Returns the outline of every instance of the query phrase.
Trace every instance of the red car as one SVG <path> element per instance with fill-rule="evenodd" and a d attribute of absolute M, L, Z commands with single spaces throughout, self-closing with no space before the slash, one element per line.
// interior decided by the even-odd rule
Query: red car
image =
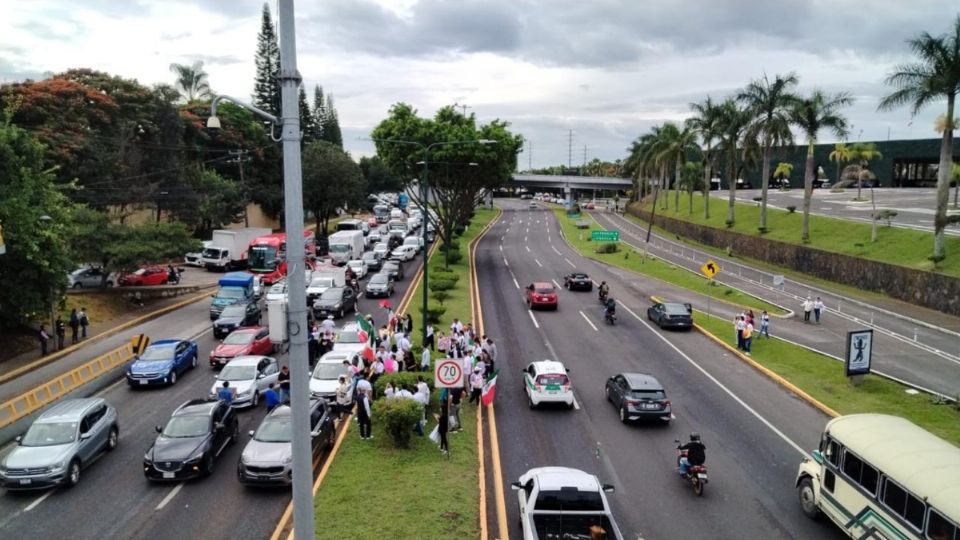
<path fill-rule="evenodd" d="M 120 276 L 118 280 L 118 285 L 123 286 L 139 286 L 162 285 L 166 284 L 168 276 L 168 269 L 158 266 L 150 266 L 141 268 L 133 273 L 125 273 Z"/>
<path fill-rule="evenodd" d="M 269 330 L 265 327 L 242 327 L 232 332 L 209 353 L 209 361 L 212 368 L 220 368 L 236 357 L 250 355 L 259 356 L 272 354 L 274 349 L 273 345 L 269 338 Z"/>
<path fill-rule="evenodd" d="M 558 297 L 556 289 L 552 283 L 546 282 L 536 282 L 529 285 L 526 290 L 526 300 L 529 308 L 544 307 L 548 307 L 556 310 L 558 307 Z"/>

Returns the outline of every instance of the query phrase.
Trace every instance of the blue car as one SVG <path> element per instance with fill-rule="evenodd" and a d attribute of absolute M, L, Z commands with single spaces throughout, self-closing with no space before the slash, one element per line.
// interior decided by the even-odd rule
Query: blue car
<path fill-rule="evenodd" d="M 198 346 L 196 342 L 176 339 L 166 339 L 157 341 L 149 345 L 140 356 L 136 357 L 128 368 L 126 376 L 128 384 L 132 387 L 158 385 L 175 384 L 178 376 L 189 368 L 197 367 L 198 357 Z"/>

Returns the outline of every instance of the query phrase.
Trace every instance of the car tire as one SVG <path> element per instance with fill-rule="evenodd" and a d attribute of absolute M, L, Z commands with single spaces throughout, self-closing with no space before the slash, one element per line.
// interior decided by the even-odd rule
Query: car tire
<path fill-rule="evenodd" d="M 191 361 L 191 368 L 196 368 L 198 364 L 198 354 L 194 354 Z"/>
<path fill-rule="evenodd" d="M 119 441 L 118 432 L 118 427 L 114 426 L 110 428 L 108 436 L 106 447 L 106 451 L 113 451 L 118 445 Z"/>
<path fill-rule="evenodd" d="M 612 403 L 609 387 L 605 387 L 605 396 L 607 401 Z"/>
<path fill-rule="evenodd" d="M 335 439 L 336 433 L 333 429 L 331 431 L 326 444 L 326 449 L 331 452 L 335 445 Z"/>
<path fill-rule="evenodd" d="M 810 519 L 817 519 L 820 514 L 820 512 L 815 503 L 815 494 L 812 481 L 809 477 L 805 477 L 801 481 L 798 487 L 798 496 L 802 512 Z"/>
<path fill-rule="evenodd" d="M 255 388 L 251 402 L 252 404 L 252 408 L 256 408 L 258 406 L 259 402 L 259 390 Z"/>
<path fill-rule="evenodd" d="M 625 408 L 621 405 L 619 409 L 619 413 L 620 421 L 623 423 L 627 423 L 629 419 L 627 416 Z"/>
<path fill-rule="evenodd" d="M 176 383 L 177 379 L 177 375 L 175 370 L 171 370 L 170 374 L 169 375 L 169 385 L 173 387 Z"/>
<path fill-rule="evenodd" d="M 105 286 L 109 288 L 114 286 L 114 285 L 113 281 L 107 281 Z"/>
<path fill-rule="evenodd" d="M 536 407 L 536 405 L 532 399 L 532 398 L 528 393 L 528 405 L 530 409 L 535 409 Z"/>
<path fill-rule="evenodd" d="M 79 482 L 81 474 L 81 465 L 78 459 L 73 459 L 68 466 L 68 473 L 64 482 L 65 486 L 69 488 L 75 487 Z"/>
<path fill-rule="evenodd" d="M 343 308 L 341 308 L 338 313 L 338 318 L 343 318 L 345 314 L 345 312 Z"/>
<path fill-rule="evenodd" d="M 207 454 L 204 460 L 203 471 L 202 471 L 204 476 L 208 476 L 212 475 L 215 466 L 215 462 L 212 451 Z"/>
<path fill-rule="evenodd" d="M 78 283 L 75 283 L 72 288 L 75 289 L 82 289 L 83 287 L 82 283 Z"/>

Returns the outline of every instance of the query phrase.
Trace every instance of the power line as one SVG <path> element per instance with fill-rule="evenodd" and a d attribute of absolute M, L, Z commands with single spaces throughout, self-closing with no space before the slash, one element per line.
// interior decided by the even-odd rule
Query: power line
<path fill-rule="evenodd" d="M 568 168 L 572 168 L 572 148 L 573 132 L 571 128 L 568 133 Z"/>

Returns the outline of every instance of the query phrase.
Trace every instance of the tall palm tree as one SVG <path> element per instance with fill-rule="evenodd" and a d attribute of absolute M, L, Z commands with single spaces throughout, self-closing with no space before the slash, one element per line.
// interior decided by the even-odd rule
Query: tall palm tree
<path fill-rule="evenodd" d="M 668 150 L 673 141 L 679 136 L 679 130 L 675 124 L 667 122 L 659 126 L 654 126 L 651 130 L 644 153 L 641 159 L 646 169 L 657 171 L 657 184 L 659 188 L 656 193 L 659 200 L 659 193 L 667 188 L 667 174 L 668 166 L 671 161 Z M 670 197 L 665 196 L 663 202 L 665 208 Z"/>
<path fill-rule="evenodd" d="M 737 100 L 746 106 L 754 117 L 748 129 L 748 139 L 759 141 L 762 149 L 762 164 L 760 230 L 767 231 L 767 201 L 770 173 L 771 160 L 774 148 L 793 144 L 789 112 L 798 97 L 794 92 L 799 80 L 793 72 L 786 75 L 776 75 L 772 82 L 766 75 L 761 79 L 753 80 L 737 96 Z"/>
<path fill-rule="evenodd" d="M 690 108 L 694 113 L 693 117 L 687 119 L 687 125 L 696 131 L 699 135 L 703 144 L 706 148 L 703 171 L 704 177 L 703 187 L 704 205 L 704 219 L 708 220 L 710 216 L 709 191 L 711 186 L 712 170 L 716 160 L 713 144 L 718 137 L 719 119 L 719 108 L 709 95 L 703 103 L 691 103 Z"/>
<path fill-rule="evenodd" d="M 664 138 L 660 146 L 662 149 L 659 157 L 667 163 L 672 161 L 674 166 L 673 187 L 675 194 L 675 212 L 679 212 L 679 201 L 681 177 L 683 165 L 687 160 L 687 152 L 700 154 L 700 148 L 696 141 L 697 135 L 693 129 L 685 125 L 681 128 L 671 123 L 667 123 L 672 129 L 664 129 Z"/>
<path fill-rule="evenodd" d="M 190 65 L 174 63 L 170 64 L 170 69 L 177 77 L 175 86 L 187 102 L 190 102 L 197 98 L 207 97 L 211 95 L 211 91 L 207 79 L 207 74 L 203 69 L 203 62 L 198 61 Z"/>
<path fill-rule="evenodd" d="M 856 199 L 860 199 L 862 183 L 865 173 L 869 174 L 869 162 L 883 157 L 880 151 L 878 151 L 874 143 L 861 143 L 859 142 L 852 145 L 849 149 L 849 160 L 858 162 L 860 169 L 857 179 L 858 190 Z M 871 186 L 874 184 L 871 181 Z"/>
<path fill-rule="evenodd" d="M 802 233 L 801 237 L 804 242 L 809 242 L 809 213 L 815 172 L 814 161 L 814 150 L 819 132 L 825 129 L 831 130 L 839 139 L 846 136 L 848 131 L 846 119 L 840 114 L 840 109 L 853 103 L 853 99 L 845 91 L 834 95 L 829 95 L 816 88 L 810 96 L 801 99 L 796 102 L 791 112 L 791 120 L 805 135 L 808 143 L 805 167 Z"/>
<path fill-rule="evenodd" d="M 953 132 L 955 128 L 955 101 L 960 89 L 960 15 L 958 15 L 949 34 L 933 36 L 926 32 L 906 41 L 917 58 L 917 62 L 897 66 L 885 82 L 897 89 L 881 100 L 877 110 L 888 110 L 910 103 L 912 116 L 916 114 L 932 102 L 945 99 L 947 103 L 938 172 L 933 260 L 941 260 L 945 257 L 944 230 L 947 224 L 947 209 L 953 149 Z"/>
<path fill-rule="evenodd" d="M 840 142 L 836 143 L 833 151 L 829 154 L 828 159 L 837 163 L 837 171 L 836 184 L 839 184 L 842 180 L 841 175 L 842 163 L 851 161 L 852 158 L 850 146 L 849 148 L 846 143 Z M 860 199 L 859 185 L 857 199 Z"/>
<path fill-rule="evenodd" d="M 735 222 L 735 208 L 736 184 L 738 173 L 739 156 L 747 151 L 747 147 L 750 143 L 746 135 L 752 116 L 747 109 L 739 105 L 735 99 L 731 97 L 726 99 L 718 106 L 717 133 L 719 141 L 718 151 L 726 157 L 728 188 L 728 212 L 726 221 L 727 227 L 732 227 Z"/>

